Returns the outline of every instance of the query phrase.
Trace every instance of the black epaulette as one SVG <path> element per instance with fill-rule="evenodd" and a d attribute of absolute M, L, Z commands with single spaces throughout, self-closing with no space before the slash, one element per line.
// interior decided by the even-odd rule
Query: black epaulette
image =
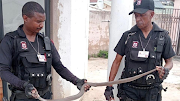
<path fill-rule="evenodd" d="M 125 46 L 126 45 L 129 39 L 132 35 L 136 34 L 136 32 L 129 32 L 127 38 L 125 42 Z"/>
<path fill-rule="evenodd" d="M 127 33 L 127 37 L 125 42 L 125 46 L 126 45 L 129 39 L 132 35 L 136 34 L 137 30 L 137 25 L 134 26 L 129 30 L 124 33 Z"/>
<path fill-rule="evenodd" d="M 17 31 L 12 31 L 14 32 L 10 32 L 5 35 L 6 36 L 10 36 L 12 38 L 17 38 L 19 36 Z"/>

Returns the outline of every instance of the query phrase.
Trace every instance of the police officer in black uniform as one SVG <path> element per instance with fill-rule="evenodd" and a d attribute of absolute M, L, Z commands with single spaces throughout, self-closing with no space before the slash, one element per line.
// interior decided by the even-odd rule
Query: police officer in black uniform
<path fill-rule="evenodd" d="M 23 100 L 30 101 L 35 101 L 37 100 L 33 98 L 32 93 L 33 93 L 37 90 L 41 97 L 45 98 L 46 99 L 50 99 L 51 97 L 51 93 L 50 89 L 51 85 L 51 65 L 52 65 L 58 74 L 63 78 L 77 86 L 79 90 L 85 82 L 88 82 L 84 79 L 80 79 L 72 74 L 62 63 L 60 60 L 60 57 L 54 45 L 50 40 L 48 37 L 44 36 L 45 35 L 38 32 L 43 28 L 44 22 L 46 20 L 45 16 L 45 12 L 43 8 L 38 3 L 34 2 L 28 2 L 23 6 L 22 11 L 22 15 L 24 22 L 24 24 L 19 26 L 19 27 L 16 31 L 12 32 L 6 34 L 2 41 L 0 45 L 0 75 L 1 79 L 10 83 L 9 87 L 12 92 L 12 94 L 10 100 L 13 101 L 25 101 Z M 88 86 L 85 86 L 85 90 L 89 89 L 90 85 L 86 85 Z"/>
<path fill-rule="evenodd" d="M 121 100 L 119 101 L 161 101 L 161 92 L 163 88 L 162 88 L 161 84 L 163 81 L 167 76 L 169 72 L 169 71 L 173 66 L 172 58 L 175 54 L 172 48 L 171 41 L 167 31 L 160 28 L 153 22 L 151 22 L 152 17 L 153 19 L 154 13 L 154 1 L 152 0 L 136 0 L 134 3 L 134 9 L 133 11 L 128 14 L 130 14 L 134 13 L 136 21 L 136 25 L 129 30 L 123 33 L 123 34 L 120 40 L 114 50 L 117 54 L 115 59 L 112 65 L 109 78 L 109 81 L 113 81 L 117 73 L 119 66 L 124 55 L 126 56 L 125 59 L 125 67 L 122 73 L 121 79 L 122 77 L 122 79 L 130 77 L 146 72 L 155 68 L 157 69 L 157 71 L 150 74 L 134 81 L 122 84 L 117 85 L 118 91 L 117 97 Z M 113 90 L 113 86 L 107 86 L 104 94 L 107 100 L 109 101 L 114 98 L 112 90 Z M 162 59 L 166 60 L 165 61 L 165 65 L 163 67 L 162 64 Z"/>

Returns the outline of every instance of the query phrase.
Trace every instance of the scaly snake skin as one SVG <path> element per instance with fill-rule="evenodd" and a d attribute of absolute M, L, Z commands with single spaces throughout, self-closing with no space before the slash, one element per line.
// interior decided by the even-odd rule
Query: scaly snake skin
<path fill-rule="evenodd" d="M 155 71 L 157 70 L 155 69 L 152 70 L 139 75 L 133 77 L 122 79 L 115 81 L 106 82 L 98 83 L 94 83 L 88 82 L 83 85 L 79 93 L 75 95 L 60 99 L 54 99 L 56 100 L 48 99 L 44 99 L 40 97 L 38 93 L 36 93 L 37 99 L 39 99 L 41 101 L 70 101 L 75 100 L 79 98 L 85 93 L 84 88 L 85 85 L 89 85 L 93 87 L 104 86 L 109 86 L 115 84 L 119 84 L 133 81 L 142 77 Z"/>

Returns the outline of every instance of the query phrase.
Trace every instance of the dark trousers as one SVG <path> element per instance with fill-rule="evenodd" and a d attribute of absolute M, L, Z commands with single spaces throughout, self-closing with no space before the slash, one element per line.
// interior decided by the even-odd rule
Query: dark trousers
<path fill-rule="evenodd" d="M 123 84 L 122 87 L 122 89 L 126 97 L 126 99 L 122 99 L 119 101 L 161 101 L 161 91 L 160 87 L 156 87 L 149 89 L 139 89 L 127 86 L 129 85 L 127 84 Z"/>

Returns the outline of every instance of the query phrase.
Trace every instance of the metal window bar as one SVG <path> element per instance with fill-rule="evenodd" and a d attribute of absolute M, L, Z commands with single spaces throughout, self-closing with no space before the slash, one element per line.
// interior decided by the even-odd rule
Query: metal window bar
<path fill-rule="evenodd" d="M 180 51 L 179 47 L 180 43 L 179 38 L 180 40 L 180 34 L 179 36 L 180 32 L 180 9 L 176 9 L 166 8 L 167 9 L 162 9 L 161 8 L 162 12 L 161 14 L 158 14 L 158 16 L 161 21 L 159 21 L 161 28 L 166 30 L 169 31 L 169 34 L 171 38 L 172 42 L 172 46 L 174 50 L 176 53 L 176 55 L 179 55 L 180 54 L 179 50 Z"/>

